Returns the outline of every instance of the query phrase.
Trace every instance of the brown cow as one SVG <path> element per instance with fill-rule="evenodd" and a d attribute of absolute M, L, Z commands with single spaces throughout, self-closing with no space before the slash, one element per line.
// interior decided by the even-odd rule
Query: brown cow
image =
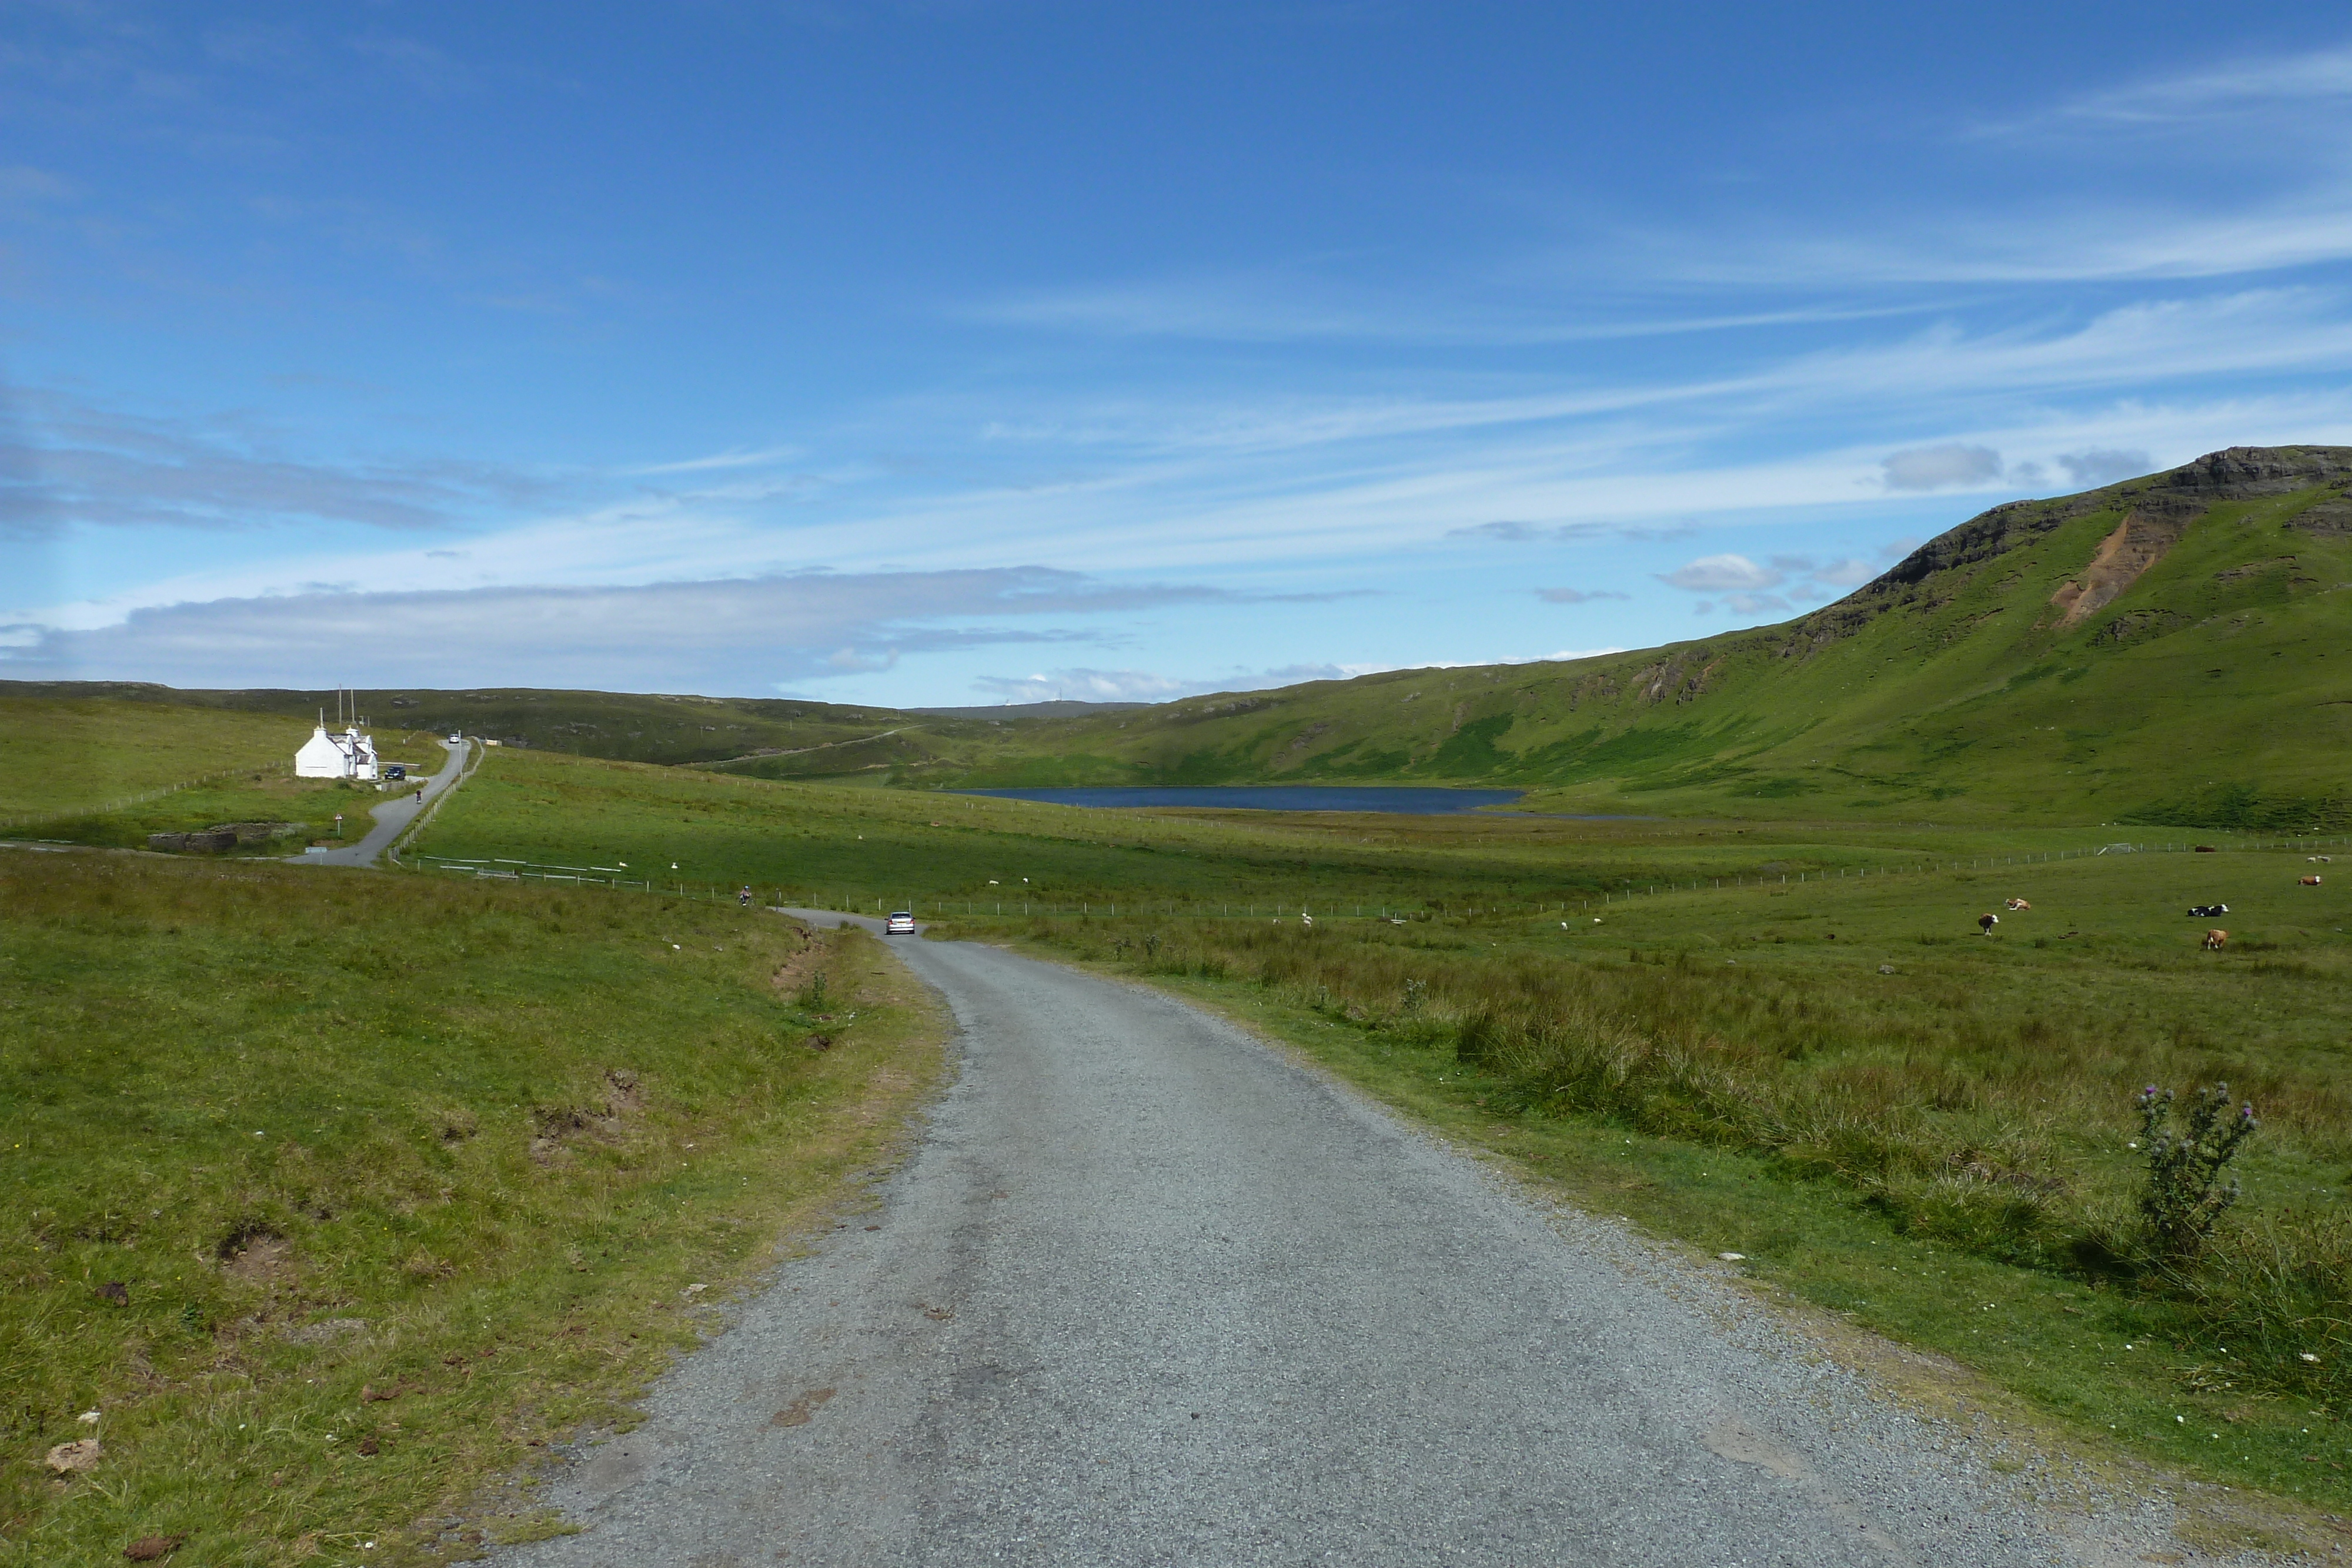
<path fill-rule="evenodd" d="M 2202 946 L 2206 951 L 2218 951 L 2226 947 L 2228 934 L 2225 930 L 2212 929 L 2206 932 Z"/>
<path fill-rule="evenodd" d="M 2322 877 L 2316 874 L 2302 876 L 2299 880 L 2299 884 L 2305 886 L 2316 886 L 2322 884 Z"/>
<path fill-rule="evenodd" d="M 2011 912 L 2029 911 L 2032 907 L 2027 900 L 2021 898 L 2011 898 L 2006 901 L 2005 907 Z"/>
<path fill-rule="evenodd" d="M 1999 916 L 1990 913 L 1985 913 L 1979 916 L 1978 923 L 1981 933 L 1987 936 L 1990 935 L 1994 926 L 1999 924 Z"/>

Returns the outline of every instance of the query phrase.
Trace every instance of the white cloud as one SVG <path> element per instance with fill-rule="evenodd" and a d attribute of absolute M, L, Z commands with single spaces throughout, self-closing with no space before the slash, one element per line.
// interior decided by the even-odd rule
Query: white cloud
<path fill-rule="evenodd" d="M 1631 594 L 1610 591 L 1585 591 L 1566 587 L 1539 589 L 1535 591 L 1538 598 L 1547 602 L 1560 604 L 1578 604 L 1599 601 L 1630 601 Z"/>
<path fill-rule="evenodd" d="M 1907 449 L 1892 454 L 1883 460 L 1884 483 L 1888 489 L 1915 491 L 1980 486 L 2000 478 L 2003 466 L 1999 454 L 1986 447 L 1950 443 L 1931 446 Z"/>
<path fill-rule="evenodd" d="M 2095 449 L 2074 453 L 2060 454 L 2054 458 L 2078 489 L 2088 489 L 2149 473 L 2156 465 L 2146 452 L 2138 450 Z"/>
<path fill-rule="evenodd" d="M 488 511 L 546 503 L 570 487 L 551 476 L 508 465 L 446 457 L 321 459 L 286 451 L 283 434 L 236 416 L 195 418 L 139 414 L 46 392 L 18 388 L 7 393 L 16 421 L 0 423 L 0 535 L 48 533 L 68 525 L 184 527 L 210 530 L 245 530 L 288 524 L 352 523 L 391 530 L 442 530 Z"/>
<path fill-rule="evenodd" d="M 735 469 L 770 465 L 797 458 L 803 455 L 800 448 L 790 446 L 775 446 L 753 450 L 734 449 L 700 457 L 642 466 L 627 471 L 637 475 L 653 476 Z"/>
<path fill-rule="evenodd" d="M 1522 542 L 1545 537 L 1553 531 L 1535 525 L 1516 521 L 1492 521 L 1448 529 L 1447 537 L 1480 538 L 1505 542 Z"/>
<path fill-rule="evenodd" d="M 1879 576 L 1881 569 L 1870 562 L 1857 558 L 1850 558 L 1842 561 L 1811 570 L 1808 574 L 1817 583 L 1836 587 L 1851 588 L 1859 586 Z"/>
<path fill-rule="evenodd" d="M 1393 667 L 1376 664 L 1300 664 L 1201 677 L 1177 677 L 1149 671 L 1071 667 L 1019 677 L 982 676 L 973 683 L 976 688 L 1007 703 L 1027 703 L 1061 700 L 1097 702 L 1121 701 L 1156 703 L 1184 696 L 1226 692 L 1252 691 L 1316 681 L 1346 680 Z"/>
<path fill-rule="evenodd" d="M 1694 591 L 1720 593 L 1736 591 L 1759 591 L 1776 587 L 1783 581 L 1786 574 L 1737 554 L 1721 554 L 1697 559 L 1671 572 L 1659 575 L 1659 580 L 1674 587 Z"/>
<path fill-rule="evenodd" d="M 355 637 L 365 638 L 378 684 L 587 685 L 621 690 L 730 690 L 890 669 L 902 655 L 999 643 L 1090 642 L 1098 635 L 1071 623 L 1090 615 L 1237 596 L 1189 586 L 1120 587 L 1067 572 L 1033 567 L 991 570 L 800 575 L 604 587 L 509 587 L 401 592 L 314 592 L 141 608 L 118 623 L 80 631 L 44 627 L 37 641 L 0 653 L 0 671 L 30 678 L 171 678 L 175 685 L 226 687 L 316 685 L 320 672 L 347 666 Z"/>
<path fill-rule="evenodd" d="M 2308 126 L 2315 100 L 2352 101 L 2352 49 L 2340 48 L 2250 58 L 2106 89 L 2068 101 L 2041 115 L 1985 128 L 1982 134 L 2030 138 L 2077 127 L 2102 130 L 2160 127 L 2209 129 L 2215 119 L 2247 116 Z"/>

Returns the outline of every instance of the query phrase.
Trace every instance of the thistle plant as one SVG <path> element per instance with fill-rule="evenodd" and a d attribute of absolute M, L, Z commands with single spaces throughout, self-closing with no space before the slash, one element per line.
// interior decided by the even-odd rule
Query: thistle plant
<path fill-rule="evenodd" d="M 2231 1116 L 2229 1085 L 2221 1082 L 2195 1093 L 2176 1124 L 2174 1093 L 2150 1084 L 2138 1096 L 2144 1146 L 2149 1161 L 2147 1185 L 2139 1204 L 2158 1255 L 2167 1262 L 2184 1262 L 2195 1257 L 2210 1239 L 2221 1217 L 2242 1195 L 2236 1177 L 2222 1180 L 2223 1170 L 2259 1125 L 2250 1103 Z"/>

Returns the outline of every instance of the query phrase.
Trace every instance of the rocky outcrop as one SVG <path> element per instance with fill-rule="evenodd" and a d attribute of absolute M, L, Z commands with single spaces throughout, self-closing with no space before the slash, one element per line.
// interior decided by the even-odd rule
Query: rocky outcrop
<path fill-rule="evenodd" d="M 247 821 L 215 825 L 207 829 L 189 831 L 150 833 L 147 842 L 149 850 L 170 852 L 224 852 L 244 845 L 266 842 L 272 839 L 301 831 L 306 824 L 291 822 Z"/>
<path fill-rule="evenodd" d="M 1633 695 L 1644 703 L 1654 705 L 1667 700 L 1684 704 L 1703 694 L 1718 665 L 1712 648 L 1703 644 L 1676 652 L 1672 657 L 1634 672 L 1629 683 Z"/>
<path fill-rule="evenodd" d="M 2062 624 L 2073 624 L 2111 601 L 2214 503 L 2274 497 L 2322 486 L 2352 491 L 2352 447 L 2229 447 L 2158 475 L 2063 497 L 2001 504 L 1927 542 L 1885 572 L 1836 603 L 1790 623 L 1780 656 L 1801 658 L 1858 631 L 1886 612 L 1937 601 L 1937 579 L 1990 561 L 2078 518 L 2108 509 L 2126 511 L 2125 522 L 2101 547 L 2105 565 L 2096 558 L 2063 604 Z M 2352 494 L 2326 497 L 2286 525 L 2314 535 L 2352 535 Z M 2112 593 L 2099 584 L 2119 579 Z"/>

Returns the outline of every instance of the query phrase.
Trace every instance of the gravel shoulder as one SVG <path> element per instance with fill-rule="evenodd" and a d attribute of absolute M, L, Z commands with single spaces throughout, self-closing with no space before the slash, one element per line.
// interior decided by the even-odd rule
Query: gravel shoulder
<path fill-rule="evenodd" d="M 1890 1402 L 1731 1283 L 1680 1263 L 1603 1222 L 1536 1203 L 1490 1171 L 1223 1020 L 1160 994 L 977 945 L 899 940 L 894 950 L 953 1008 L 962 1065 L 913 1153 L 854 1218 L 736 1309 L 730 1329 L 661 1383 L 638 1429 L 581 1451 L 542 1490 L 583 1531 L 500 1552 L 519 1568 L 759 1563 L 1142 1563 L 2080 1564 L 2210 1561 L 2177 1541 L 2161 1499 L 2121 1496 L 2086 1510 L 2036 1502 L 2033 1474 L 2002 1475 L 1969 1430 Z"/>

